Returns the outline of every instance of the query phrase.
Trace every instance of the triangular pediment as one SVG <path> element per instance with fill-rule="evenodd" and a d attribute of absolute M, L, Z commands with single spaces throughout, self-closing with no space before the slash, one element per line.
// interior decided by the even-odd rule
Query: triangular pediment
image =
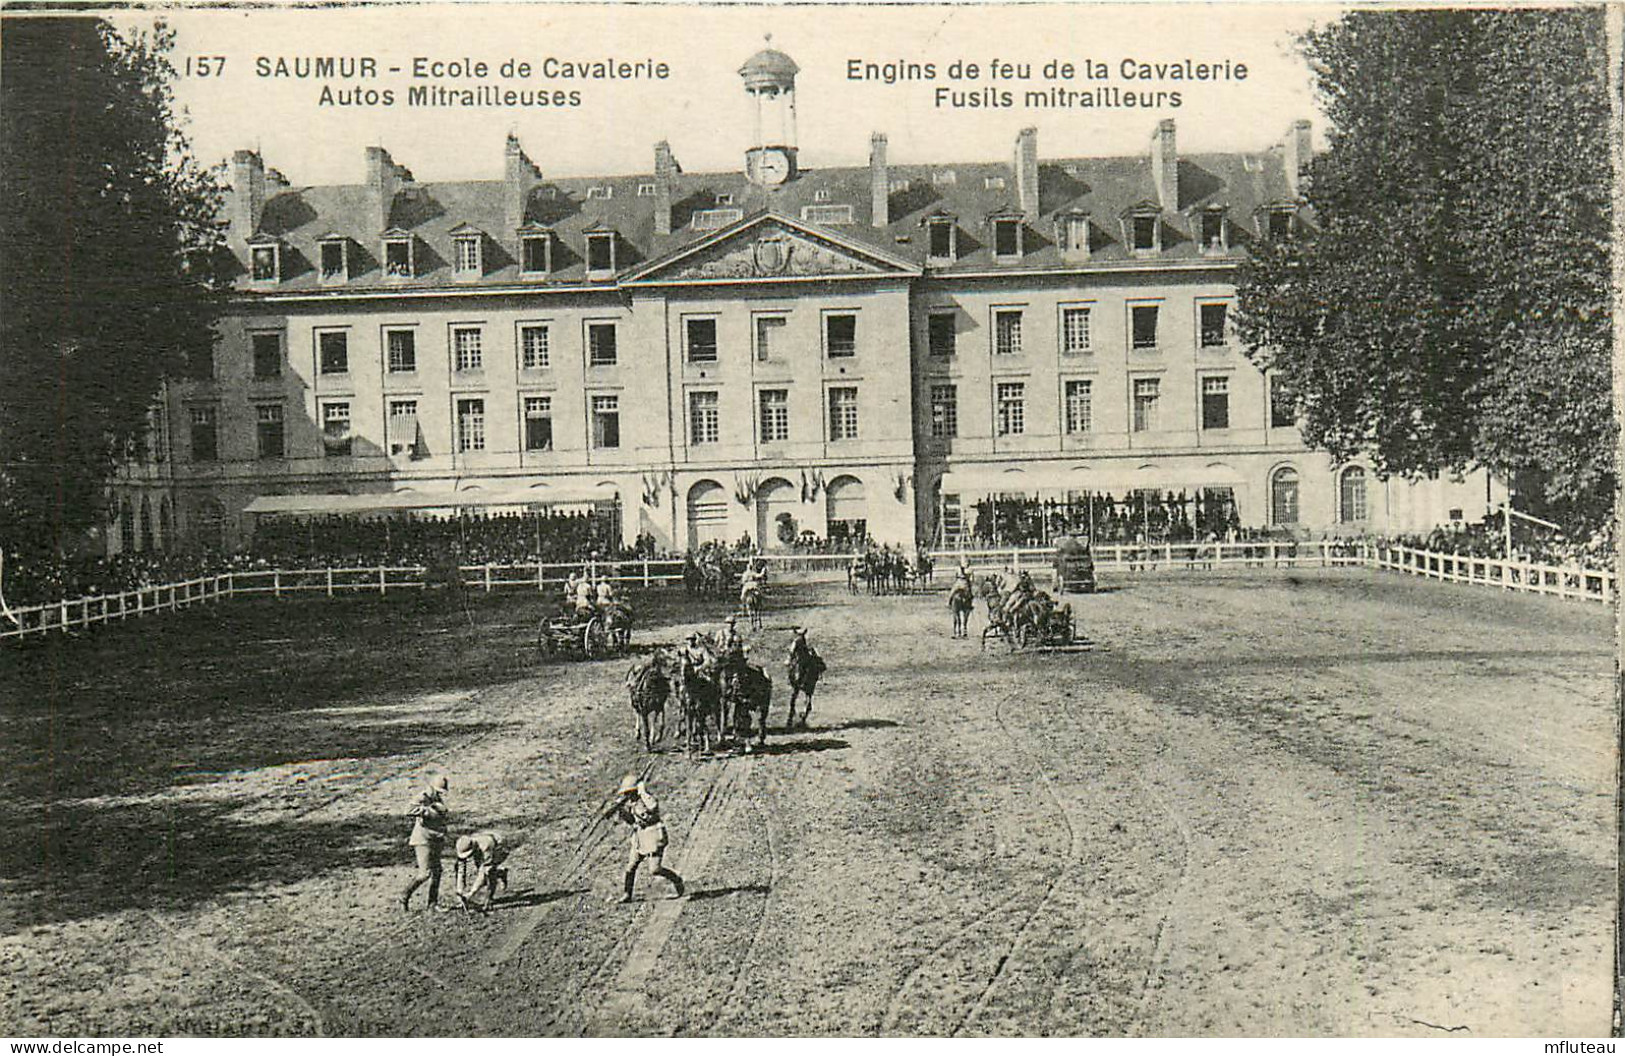
<path fill-rule="evenodd" d="M 880 277 L 918 274 L 918 268 L 911 262 L 822 229 L 775 213 L 763 213 L 737 222 L 708 237 L 654 261 L 626 279 L 627 283 L 716 282 L 875 276 Z"/>

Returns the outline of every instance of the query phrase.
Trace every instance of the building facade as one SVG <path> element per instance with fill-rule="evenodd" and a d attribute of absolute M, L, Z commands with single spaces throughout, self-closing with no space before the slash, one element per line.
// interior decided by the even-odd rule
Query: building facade
<path fill-rule="evenodd" d="M 1235 274 L 1252 242 L 1299 237 L 1313 224 L 1300 205 L 1300 173 L 1310 154 L 1308 122 L 1294 123 L 1283 142 L 1254 153 L 1180 155 L 1173 120 L 1159 122 L 1142 157 L 1040 159 L 1037 129 L 1020 130 L 1009 162 L 894 166 L 883 134 L 872 135 L 868 167 L 822 169 L 804 164 L 795 137 L 795 65 L 783 52 L 763 50 L 739 70 L 754 118 L 739 172 L 685 174 L 667 142 L 656 144 L 650 174 L 552 180 L 509 135 L 501 180 L 420 184 L 381 147 L 368 147 L 362 185 L 295 187 L 250 150 L 234 154 L 226 231 L 240 274 L 211 365 L 166 389 L 146 458 L 119 481 L 110 549 L 245 544 L 257 513 L 347 508 L 589 508 L 612 511 L 627 541 L 644 532 L 674 549 L 749 536 L 767 549 L 801 537 L 948 544 L 970 533 L 970 510 L 988 496 L 1068 497 L 1159 492 L 1224 498 L 1242 523 L 1304 533 L 1423 530 L 1452 519 L 1475 519 L 1502 494 L 1485 476 L 1411 484 L 1379 481 L 1367 465 L 1335 465 L 1303 444 L 1288 396 L 1242 354 L 1231 327 Z"/>

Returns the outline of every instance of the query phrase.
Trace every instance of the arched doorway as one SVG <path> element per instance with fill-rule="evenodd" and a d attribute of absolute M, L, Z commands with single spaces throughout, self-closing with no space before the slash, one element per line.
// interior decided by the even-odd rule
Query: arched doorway
<path fill-rule="evenodd" d="M 826 491 L 826 512 L 828 527 L 828 538 L 833 546 L 859 546 L 867 537 L 867 502 L 863 483 L 854 476 L 845 475 L 836 478 L 828 484 Z"/>
<path fill-rule="evenodd" d="M 797 538 L 804 526 L 799 523 L 800 492 L 797 488 L 783 478 L 771 478 L 759 487 L 756 497 L 757 524 L 756 535 L 759 545 L 764 550 L 783 550 Z"/>
<path fill-rule="evenodd" d="M 726 543 L 728 527 L 728 496 L 722 485 L 712 480 L 703 480 L 693 485 L 689 491 L 687 501 L 689 549 L 697 549 L 708 542 Z"/>
<path fill-rule="evenodd" d="M 1270 485 L 1271 505 L 1271 524 L 1281 526 L 1296 526 L 1299 522 L 1299 475 L 1295 468 L 1284 465 L 1272 474 Z"/>
<path fill-rule="evenodd" d="M 223 506 L 215 499 L 205 499 L 198 506 L 194 521 L 194 541 L 198 547 L 216 552 L 225 550 L 225 514 Z"/>
<path fill-rule="evenodd" d="M 119 518 L 119 532 L 120 552 L 126 554 L 135 552 L 136 541 L 135 514 L 129 498 L 121 500 Z"/>
<path fill-rule="evenodd" d="M 141 503 L 139 524 L 140 528 L 140 550 L 144 552 L 151 552 L 154 548 L 152 507 L 149 497 L 144 496 Z"/>
<path fill-rule="evenodd" d="M 173 549 L 173 517 L 171 499 L 166 495 L 160 502 L 159 522 L 160 528 L 158 543 L 161 549 Z"/>

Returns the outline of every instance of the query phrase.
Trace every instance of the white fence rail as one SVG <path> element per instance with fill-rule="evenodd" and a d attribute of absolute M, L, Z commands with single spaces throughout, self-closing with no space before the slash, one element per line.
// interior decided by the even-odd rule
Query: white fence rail
<path fill-rule="evenodd" d="M 1326 540 L 1314 542 L 1284 541 L 1097 546 L 1093 552 L 1097 569 L 1129 571 L 1362 566 L 1437 579 L 1611 604 L 1617 588 L 1613 572 L 1438 553 L 1386 544 Z M 425 589 L 431 578 L 425 566 L 375 567 L 239 570 L 111 594 L 102 594 L 13 609 L 10 625 L 0 626 L 0 641 L 68 631 L 243 596 L 339 595 Z M 463 587 L 488 592 L 515 587 L 543 591 L 560 588 L 573 572 L 644 588 L 684 582 L 684 561 L 639 559 L 615 562 L 461 565 Z M 973 570 L 1044 571 L 1053 567 L 1053 548 L 944 549 L 930 554 L 937 565 L 950 571 L 962 558 Z M 853 558 L 849 554 L 765 555 L 771 574 L 845 574 Z"/>

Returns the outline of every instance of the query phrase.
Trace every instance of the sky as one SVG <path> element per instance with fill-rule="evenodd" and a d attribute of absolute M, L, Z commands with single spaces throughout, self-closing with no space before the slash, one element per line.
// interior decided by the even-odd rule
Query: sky
<path fill-rule="evenodd" d="M 255 148 L 296 185 L 362 182 L 364 146 L 383 145 L 421 181 L 501 178 L 504 135 L 513 130 L 545 174 L 564 177 L 649 172 L 656 140 L 667 139 L 686 171 L 737 170 L 750 140 L 750 109 L 736 69 L 772 35 L 772 46 L 790 54 L 802 69 L 797 81 L 798 147 L 805 167 L 864 164 L 872 131 L 886 132 L 892 164 L 1005 160 L 1021 127 L 1037 126 L 1041 157 L 1139 154 L 1160 118 L 1176 119 L 1180 152 L 1260 150 L 1279 140 L 1293 119 L 1309 118 L 1324 136 L 1307 66 L 1292 42 L 1306 27 L 1336 18 L 1339 9 L 1298 4 L 737 6 L 431 3 L 375 7 L 167 11 L 164 16 L 177 31 L 178 96 L 198 158 L 211 163 L 240 148 Z M 1019 103 L 1027 89 L 1054 86 L 1077 90 L 1107 87 L 1181 92 L 1181 105 L 1137 109 L 969 109 L 938 105 L 936 89 L 1010 88 Z M 460 88 L 478 85 L 581 92 L 579 107 L 434 108 L 406 106 L 408 86 L 430 82 Z M 382 76 L 359 81 L 259 77 L 255 60 L 317 56 L 372 56 Z M 569 61 L 648 60 L 669 64 L 667 79 L 545 81 L 539 69 L 548 56 Z M 1124 80 L 1120 66 L 1124 61 L 1246 64 L 1247 78 L 1201 82 Z M 410 66 L 419 59 L 487 61 L 496 75 L 507 58 L 533 63 L 531 79 L 412 79 Z M 932 81 L 853 80 L 847 68 L 851 61 L 936 64 Z M 322 106 L 322 84 L 394 91 L 394 106 Z M 993 60 L 1032 64 L 1032 81 L 993 82 L 988 75 Z M 1071 61 L 1080 74 L 1069 81 L 1042 80 L 1049 60 Z M 960 59 L 982 67 L 977 82 L 949 81 L 948 67 Z M 196 58 L 224 56 L 224 75 L 198 76 Z M 1084 59 L 1107 64 L 1106 80 L 1081 78 Z M 115 16 L 124 25 L 150 24 L 150 12 Z"/>

